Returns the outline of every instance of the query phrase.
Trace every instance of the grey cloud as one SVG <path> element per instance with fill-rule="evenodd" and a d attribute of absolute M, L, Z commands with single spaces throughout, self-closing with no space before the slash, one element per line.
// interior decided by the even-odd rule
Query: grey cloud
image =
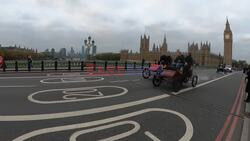
<path fill-rule="evenodd" d="M 239 41 L 246 43 L 250 43 L 250 38 L 244 38 Z"/>
<path fill-rule="evenodd" d="M 190 42 L 210 41 L 212 44 L 212 51 L 216 53 L 223 52 L 223 32 L 225 24 L 226 16 L 228 16 L 234 33 L 234 41 L 235 49 L 234 58 L 239 59 L 243 58 L 250 61 L 249 53 L 250 39 L 243 36 L 244 34 L 248 34 L 250 31 L 249 25 L 250 19 L 246 13 L 249 13 L 249 9 L 247 6 L 250 2 L 243 0 L 238 1 L 224 0 L 219 1 L 215 0 L 208 1 L 178 0 L 173 1 L 161 0 L 136 0 L 138 1 L 130 0 L 76 0 L 22 0 L 21 2 L 17 0 L 8 0 L 5 4 L 0 6 L 0 17 L 5 20 L 0 21 L 0 44 L 21 44 L 43 50 L 47 48 L 54 48 L 58 49 L 64 47 L 75 46 L 79 51 L 85 37 L 89 35 L 93 36 L 98 46 L 98 52 L 106 52 L 111 51 L 118 52 L 123 48 L 131 49 L 135 51 L 139 51 L 139 43 L 140 35 L 145 33 L 151 36 L 151 47 L 154 42 L 161 45 L 163 37 L 166 33 L 170 51 L 174 51 L 179 48 L 184 51 L 187 49 L 187 43 Z"/>

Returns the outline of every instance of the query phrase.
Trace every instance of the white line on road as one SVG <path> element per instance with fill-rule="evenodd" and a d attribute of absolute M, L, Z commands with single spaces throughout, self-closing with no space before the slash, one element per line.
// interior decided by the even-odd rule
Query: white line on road
<path fill-rule="evenodd" d="M 12 86 L 0 86 L 0 88 L 24 88 L 33 87 L 37 87 L 34 85 L 14 85 Z"/>
<path fill-rule="evenodd" d="M 110 83 L 117 83 L 128 82 L 130 80 L 119 80 L 115 81 L 110 81 Z"/>
<path fill-rule="evenodd" d="M 0 121 L 28 121 L 41 120 L 54 119 L 71 117 L 87 115 L 98 113 L 106 112 L 116 110 L 130 107 L 139 105 L 150 102 L 162 99 L 169 97 L 169 95 L 168 94 L 165 94 L 161 95 L 149 98 L 136 101 L 129 102 L 121 104 L 114 105 L 103 107 L 89 109 L 83 110 L 74 111 L 57 113 L 46 114 L 42 114 L 24 115 L 0 115 Z"/>
<path fill-rule="evenodd" d="M 109 138 L 98 140 L 101 141 L 115 141 L 129 136 L 139 131 L 140 127 L 140 124 L 136 123 L 138 122 L 132 121 L 124 121 L 120 122 L 107 125 L 97 127 L 89 129 L 78 131 L 72 134 L 70 137 L 69 141 L 77 141 L 77 137 L 79 137 L 79 136 L 84 134 L 98 131 L 112 128 L 123 125 L 125 125 L 129 124 L 134 126 L 134 128 L 133 129 L 123 133 L 110 137 L 107 137 Z"/>
<path fill-rule="evenodd" d="M 177 95 L 182 93 L 185 92 L 198 88 L 206 85 L 219 80 L 230 76 L 236 73 L 231 73 L 233 74 L 223 76 L 209 81 L 199 84 L 195 87 L 191 87 L 184 89 L 181 90 L 177 92 L 172 92 L 172 94 Z"/>
<path fill-rule="evenodd" d="M 154 136 L 151 132 L 148 131 L 144 132 L 144 134 L 154 141 L 162 141 L 155 136 L 155 134 Z"/>
<path fill-rule="evenodd" d="M 96 126 L 113 122 L 121 120 L 125 120 L 125 119 L 137 116 L 151 112 L 163 112 L 173 114 L 177 116 L 183 120 L 185 124 L 186 128 L 184 135 L 178 140 L 181 141 L 190 141 L 193 135 L 193 126 L 190 120 L 184 115 L 178 112 L 172 110 L 159 108 L 147 108 L 149 109 L 145 109 L 130 113 L 114 117 L 104 119 L 100 120 L 83 123 L 79 123 L 75 124 L 67 125 L 52 127 L 41 129 L 36 130 L 25 134 L 13 140 L 14 141 L 23 141 L 36 136 L 44 134 L 58 132 L 63 131 L 72 130 L 89 127 Z"/>
<path fill-rule="evenodd" d="M 117 86 L 95 86 L 93 87 L 89 87 L 73 88 L 57 89 L 53 89 L 38 91 L 29 95 L 28 98 L 29 101 L 40 104 L 49 104 L 64 103 L 75 102 L 93 100 L 102 99 L 116 97 L 124 95 L 129 91 L 126 88 Z M 104 94 L 100 93 L 99 94 L 99 96 L 91 97 L 84 97 L 84 93 L 85 94 L 89 93 L 90 94 L 94 92 L 99 92 L 101 91 L 92 91 L 95 89 L 101 89 L 103 88 L 107 88 L 118 89 L 122 90 L 121 92 L 109 95 L 107 95 L 101 96 Z M 47 95 L 52 94 L 49 92 L 58 92 L 58 91 L 63 93 L 67 95 L 64 95 L 63 98 L 65 99 L 59 100 L 47 100 L 49 101 L 43 100 L 43 101 L 35 99 L 34 97 L 37 95 Z M 78 98 L 74 96 L 79 96 L 79 94 L 81 94 L 83 98 Z M 73 97 L 75 98 L 71 99 L 73 98 L 69 99 L 67 98 L 68 96 Z M 65 98 L 66 96 L 66 99 Z"/>
<path fill-rule="evenodd" d="M 39 82 L 43 83 L 48 84 L 53 84 L 68 83 L 73 83 L 88 82 L 95 82 L 104 80 L 104 78 L 102 77 L 79 77 L 81 78 L 77 77 L 71 77 L 69 78 L 50 78 L 44 79 Z M 89 81 L 88 78 L 91 78 Z M 57 81 L 54 81 L 55 79 Z M 51 81 L 52 79 L 53 81 Z M 94 80 L 91 80 L 92 79 Z"/>

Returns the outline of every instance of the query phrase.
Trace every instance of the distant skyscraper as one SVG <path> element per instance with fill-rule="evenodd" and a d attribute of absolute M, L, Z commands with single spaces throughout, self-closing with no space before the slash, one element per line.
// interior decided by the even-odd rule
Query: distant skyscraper
<path fill-rule="evenodd" d="M 51 50 L 51 55 L 54 59 L 56 52 L 55 54 L 55 49 L 53 47 Z"/>
<path fill-rule="evenodd" d="M 66 58 L 66 48 L 61 48 L 59 53 L 59 57 L 62 58 Z"/>
<path fill-rule="evenodd" d="M 92 49 L 92 55 L 95 56 L 96 54 L 96 52 L 97 48 L 95 44 Z"/>
<path fill-rule="evenodd" d="M 69 53 L 69 57 L 72 58 L 74 58 L 75 54 L 74 48 L 72 46 Z"/>

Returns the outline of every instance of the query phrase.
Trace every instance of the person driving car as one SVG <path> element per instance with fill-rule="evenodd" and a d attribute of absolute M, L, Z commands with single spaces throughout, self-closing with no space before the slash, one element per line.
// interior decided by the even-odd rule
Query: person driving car
<path fill-rule="evenodd" d="M 166 69 L 171 66 L 172 62 L 172 60 L 171 56 L 162 55 L 160 58 L 160 63 L 163 67 L 163 69 Z"/>
<path fill-rule="evenodd" d="M 188 77 L 192 75 L 191 67 L 192 67 L 194 62 L 191 54 L 192 53 L 188 53 L 188 54 L 185 59 L 185 65 L 183 69 L 184 76 L 185 75 Z"/>
<path fill-rule="evenodd" d="M 175 64 L 175 66 L 178 70 L 179 69 L 183 68 L 185 62 L 185 58 L 184 55 L 180 52 L 178 52 L 176 59 L 174 60 Z"/>

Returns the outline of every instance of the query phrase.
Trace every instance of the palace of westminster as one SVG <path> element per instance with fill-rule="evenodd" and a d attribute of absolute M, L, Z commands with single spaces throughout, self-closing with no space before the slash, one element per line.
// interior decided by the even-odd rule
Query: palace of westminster
<path fill-rule="evenodd" d="M 212 67 L 220 65 L 218 64 L 232 65 L 232 54 L 233 40 L 233 36 L 228 19 L 226 22 L 226 27 L 224 31 L 224 57 L 219 54 L 219 55 L 215 54 L 210 51 L 211 45 L 212 44 L 208 42 L 200 43 L 201 44 L 195 43 L 188 43 L 188 52 L 181 52 L 184 56 L 185 55 L 188 55 L 186 54 L 191 53 L 195 63 L 201 66 L 205 66 Z M 152 50 L 149 49 L 150 43 L 150 36 L 146 37 L 146 35 L 145 34 L 143 38 L 141 35 L 140 42 L 140 53 L 132 53 L 132 51 L 126 50 L 121 50 L 121 60 L 124 61 L 137 61 L 145 59 L 143 60 L 154 62 L 158 60 L 159 60 L 160 56 L 163 55 L 169 55 L 174 59 L 180 52 L 179 50 L 175 51 L 177 52 L 172 52 L 168 51 L 168 47 L 167 43 L 166 36 L 164 36 L 163 44 L 159 47 L 154 44 Z"/>

